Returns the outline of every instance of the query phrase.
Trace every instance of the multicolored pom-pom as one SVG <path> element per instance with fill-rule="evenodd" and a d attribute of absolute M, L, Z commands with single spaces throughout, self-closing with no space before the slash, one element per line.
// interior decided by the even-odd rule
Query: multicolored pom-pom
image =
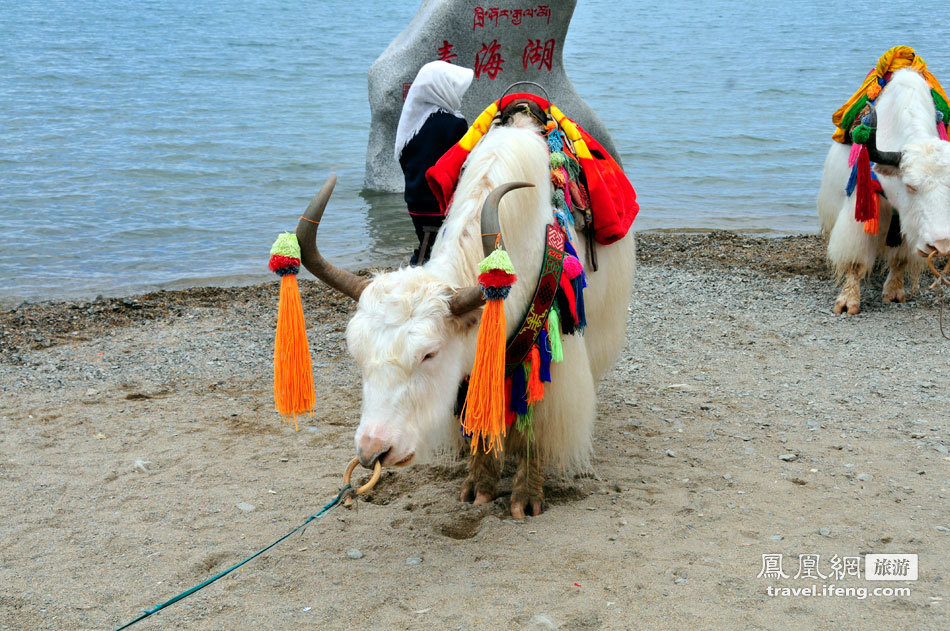
<path fill-rule="evenodd" d="M 280 276 L 299 273 L 301 252 L 295 233 L 286 232 L 279 235 L 272 247 L 270 251 L 271 256 L 268 265 L 269 269 Z"/>
<path fill-rule="evenodd" d="M 507 297 L 511 287 L 517 280 L 510 258 L 505 250 L 498 248 L 479 263 L 479 272 L 478 281 L 487 300 L 503 300 Z"/>

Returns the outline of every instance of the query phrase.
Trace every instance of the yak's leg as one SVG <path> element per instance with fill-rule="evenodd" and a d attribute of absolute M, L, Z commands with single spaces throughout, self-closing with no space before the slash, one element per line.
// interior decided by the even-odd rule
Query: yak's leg
<path fill-rule="evenodd" d="M 838 314 L 846 312 L 851 315 L 859 313 L 860 309 L 860 287 L 861 279 L 865 276 L 867 268 L 863 263 L 854 263 L 846 270 L 843 287 L 835 302 L 834 313 Z"/>
<path fill-rule="evenodd" d="M 904 286 L 905 274 L 905 270 L 908 266 L 908 262 L 903 248 L 888 248 L 887 257 L 887 261 L 889 272 L 883 288 L 883 302 L 906 302 L 906 295 Z"/>
<path fill-rule="evenodd" d="M 512 492 L 510 504 L 510 512 L 513 518 L 520 519 L 529 514 L 536 516 L 543 512 L 544 504 L 542 460 L 537 450 L 531 448 L 525 441 L 520 432 L 512 428 L 505 448 L 518 457 L 517 469 L 512 484 Z"/>
<path fill-rule="evenodd" d="M 828 259 L 834 266 L 838 279 L 844 279 L 844 284 L 834 306 L 834 313 L 847 313 L 853 315 L 860 312 L 860 284 L 863 277 L 872 269 L 883 241 L 883 234 L 871 235 L 864 232 L 864 224 L 854 220 L 855 196 L 845 200 L 829 235 L 828 248 Z M 887 217 L 883 217 L 882 225 L 888 224 Z"/>
<path fill-rule="evenodd" d="M 461 501 L 470 502 L 474 500 L 474 505 L 483 504 L 493 501 L 496 495 L 501 465 L 500 459 L 491 454 L 476 452 L 471 455 L 468 475 L 462 486 L 460 497 Z"/>

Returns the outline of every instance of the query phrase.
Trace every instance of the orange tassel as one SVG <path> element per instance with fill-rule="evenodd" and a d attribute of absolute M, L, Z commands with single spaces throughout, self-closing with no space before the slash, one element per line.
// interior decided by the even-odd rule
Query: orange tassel
<path fill-rule="evenodd" d="M 529 405 L 533 405 L 543 399 L 544 395 L 544 386 L 540 379 L 540 354 L 538 346 L 534 344 L 528 358 L 528 365 L 529 367 L 527 385 L 527 401 Z"/>
<path fill-rule="evenodd" d="M 475 362 L 471 373 L 468 394 L 462 408 L 463 426 L 466 434 L 471 435 L 471 451 L 475 454 L 480 442 L 485 453 L 491 453 L 493 449 L 503 451 L 502 438 L 506 435 L 505 412 L 505 370 L 506 324 L 503 300 L 489 300 L 485 305 L 478 330 Z"/>
<path fill-rule="evenodd" d="M 879 196 L 875 194 L 871 203 L 872 205 L 872 218 L 864 222 L 864 233 L 871 235 L 877 235 L 879 230 Z"/>
<path fill-rule="evenodd" d="M 293 421 L 295 429 L 298 429 L 297 415 L 305 412 L 312 415 L 315 408 L 315 396 L 310 352 L 306 335 L 303 312 L 296 275 L 287 274 L 281 277 L 281 286 L 274 354 L 274 397 L 276 410 L 283 416 L 285 421 Z"/>

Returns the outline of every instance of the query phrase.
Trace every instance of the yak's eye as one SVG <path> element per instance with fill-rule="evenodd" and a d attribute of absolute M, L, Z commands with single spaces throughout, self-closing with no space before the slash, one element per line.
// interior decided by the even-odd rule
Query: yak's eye
<path fill-rule="evenodd" d="M 429 360 L 435 357 L 436 356 L 438 351 L 430 351 L 432 352 L 428 352 L 423 358 L 422 361 L 424 362 Z"/>
<path fill-rule="evenodd" d="M 905 184 L 905 186 L 908 192 L 913 194 L 917 192 L 917 188 L 914 186 L 909 184 Z"/>

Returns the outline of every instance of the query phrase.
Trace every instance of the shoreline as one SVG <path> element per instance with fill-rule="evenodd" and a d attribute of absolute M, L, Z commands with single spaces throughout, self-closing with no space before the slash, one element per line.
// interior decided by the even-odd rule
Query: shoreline
<path fill-rule="evenodd" d="M 148 321 L 173 319 L 181 316 L 188 307 L 214 308 L 234 304 L 272 304 L 276 311 L 275 280 L 232 286 L 198 286 L 181 289 L 161 289 L 144 293 L 88 300 L 55 299 L 40 301 L 26 301 L 0 309 L 0 359 L 7 359 L 26 350 L 36 350 L 70 342 L 87 340 L 111 329 L 136 325 Z M 773 275 L 803 275 L 821 278 L 823 274 L 831 281 L 832 275 L 824 260 L 824 244 L 821 235 L 812 234 L 766 237 L 726 231 L 668 232 L 655 231 L 638 233 L 638 266 L 663 265 L 717 269 L 745 268 Z M 322 304 L 326 301 L 337 306 L 343 302 L 307 273 L 300 278 L 301 297 L 307 304 Z M 360 274 L 369 275 L 372 270 L 361 270 Z"/>
<path fill-rule="evenodd" d="M 207 287 L 230 288 L 252 286 L 266 282 L 272 278 L 264 265 L 258 273 L 245 272 L 228 275 L 182 278 L 138 285 L 131 282 L 108 290 L 96 289 L 81 290 L 50 298 L 39 296 L 0 295 L 0 312 L 7 311 L 24 305 L 54 302 L 93 302 L 100 297 L 107 299 L 118 298 Z M 656 228 L 637 232 L 638 240 L 657 238 L 662 240 L 712 235 L 734 235 L 755 240 L 779 240 L 793 238 L 810 238 L 819 236 L 818 232 L 806 232 L 788 233 L 763 229 L 735 230 L 722 230 L 703 228 Z M 359 273 L 379 269 L 386 269 L 407 263 L 413 245 L 407 240 L 404 248 L 405 256 L 394 256 L 384 265 L 366 265 L 356 266 L 343 263 L 342 268 Z M 302 278 L 314 278 L 308 273 L 303 273 Z M 395 246 L 388 246 L 395 251 L 401 251 Z"/>

